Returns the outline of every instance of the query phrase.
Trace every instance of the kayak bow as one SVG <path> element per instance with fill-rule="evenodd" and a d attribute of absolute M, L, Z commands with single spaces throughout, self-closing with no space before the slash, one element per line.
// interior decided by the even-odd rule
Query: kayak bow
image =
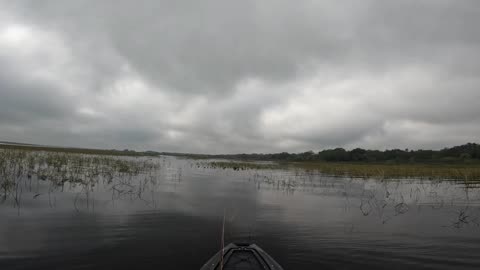
<path fill-rule="evenodd" d="M 231 270 L 235 269 L 242 270 L 283 270 L 283 268 L 270 256 L 263 250 L 255 244 L 231 243 L 224 248 L 223 251 L 221 250 L 210 259 L 200 270 Z"/>

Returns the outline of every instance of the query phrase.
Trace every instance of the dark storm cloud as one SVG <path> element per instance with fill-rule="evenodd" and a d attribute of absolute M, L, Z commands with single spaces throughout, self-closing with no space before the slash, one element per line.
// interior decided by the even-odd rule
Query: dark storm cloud
<path fill-rule="evenodd" d="M 17 137 L 19 130 L 33 129 L 42 118 L 64 129 L 49 137 L 47 128 L 35 141 L 93 146 L 154 148 L 164 150 L 209 152 L 296 151 L 338 146 L 395 147 L 438 147 L 477 140 L 480 129 L 480 105 L 480 53 L 480 4 L 476 1 L 331 1 L 81 1 L 2 1 L 0 47 L 8 51 L 8 61 L 0 61 L 0 83 L 3 106 L 0 110 L 0 130 L 10 139 Z M 22 27 L 28 29 L 22 42 L 15 41 Z M 44 65 L 49 76 L 33 76 Z M 18 58 L 21 62 L 12 73 L 10 67 Z M 52 60 L 44 64 L 45 54 Z M 44 41 L 35 43 L 38 35 Z M 23 50 L 31 40 L 34 44 Z"/>

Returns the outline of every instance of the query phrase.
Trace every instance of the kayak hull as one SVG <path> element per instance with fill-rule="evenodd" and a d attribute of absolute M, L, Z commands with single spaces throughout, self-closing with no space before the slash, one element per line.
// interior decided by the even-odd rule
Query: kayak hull
<path fill-rule="evenodd" d="M 224 248 L 223 251 L 221 250 L 210 259 L 200 270 L 232 270 L 236 269 L 241 270 L 283 270 L 283 268 L 270 256 L 258 246 L 255 244 L 231 243 Z M 222 260 L 222 253 L 223 255 L 223 263 Z"/>

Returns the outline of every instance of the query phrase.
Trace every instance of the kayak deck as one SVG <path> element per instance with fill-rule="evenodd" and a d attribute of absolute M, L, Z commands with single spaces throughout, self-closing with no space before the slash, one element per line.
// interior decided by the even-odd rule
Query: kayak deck
<path fill-rule="evenodd" d="M 202 270 L 257 270 L 284 270 L 277 262 L 258 246 L 254 244 L 231 243 L 223 249 L 223 268 L 221 267 L 222 261 L 222 251 L 220 251 L 211 258 L 201 269 Z"/>

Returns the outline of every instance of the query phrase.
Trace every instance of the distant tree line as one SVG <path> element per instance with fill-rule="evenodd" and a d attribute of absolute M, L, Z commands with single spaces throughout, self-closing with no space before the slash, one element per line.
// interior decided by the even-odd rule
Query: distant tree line
<path fill-rule="evenodd" d="M 222 155 L 203 155 L 181 154 L 173 154 L 201 158 L 221 158 L 230 159 L 253 160 L 290 161 L 315 161 L 338 162 L 430 162 L 452 162 L 472 160 L 480 160 L 480 145 L 475 143 L 469 143 L 464 145 L 447 148 L 440 150 L 423 150 L 395 149 L 382 151 L 378 150 L 368 150 L 360 148 L 356 148 L 352 150 L 346 150 L 342 148 L 328 149 L 316 153 L 311 151 L 300 153 L 287 153 L 287 152 L 268 154 L 244 154 Z"/>
<path fill-rule="evenodd" d="M 0 142 L 0 149 L 12 149 L 30 151 L 43 151 L 52 152 L 75 153 L 82 154 L 103 155 L 126 156 L 158 156 L 160 153 L 152 151 L 140 152 L 135 151 L 127 149 L 123 150 L 107 149 L 98 149 L 84 148 L 64 147 L 46 146 L 30 144 L 16 143 L 4 142 Z"/>

